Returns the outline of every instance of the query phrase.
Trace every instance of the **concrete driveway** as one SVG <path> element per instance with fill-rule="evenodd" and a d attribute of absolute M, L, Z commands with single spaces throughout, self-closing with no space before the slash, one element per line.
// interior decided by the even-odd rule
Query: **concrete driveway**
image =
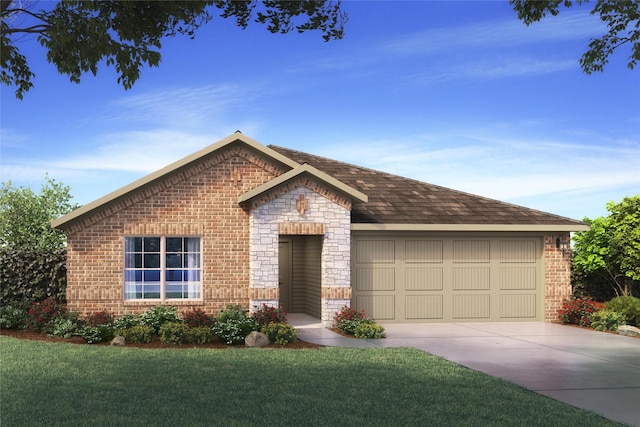
<path fill-rule="evenodd" d="M 293 317 L 289 320 L 298 329 L 301 339 L 324 345 L 354 347 L 414 347 L 470 368 L 505 380 L 571 405 L 595 412 L 609 419 L 634 426 L 640 426 L 640 339 L 562 325 L 538 322 L 508 323 L 405 324 L 384 324 L 388 337 L 381 340 L 361 340 L 342 337 L 315 323 Z"/>

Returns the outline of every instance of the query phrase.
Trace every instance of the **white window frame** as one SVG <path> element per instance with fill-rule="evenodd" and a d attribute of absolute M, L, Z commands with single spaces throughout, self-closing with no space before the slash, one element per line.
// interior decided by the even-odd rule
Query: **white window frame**
<path fill-rule="evenodd" d="M 170 235 L 166 236 L 160 235 L 129 235 L 124 237 L 123 271 L 124 287 L 124 301 L 201 301 L 203 293 L 202 286 L 202 236 L 180 235 Z M 166 265 L 166 240 L 170 238 L 186 238 L 199 239 L 198 252 L 198 267 L 194 268 L 185 268 L 184 266 L 179 270 L 185 270 L 198 271 L 199 281 L 194 281 L 193 286 L 197 285 L 197 289 L 193 291 L 199 295 L 195 297 L 177 298 L 166 298 L 166 272 L 168 271 Z M 139 282 L 135 281 L 130 282 L 134 288 L 133 292 L 127 292 L 128 281 L 127 280 L 127 271 L 134 271 L 139 269 L 144 276 L 144 270 L 159 270 L 160 274 L 159 286 L 160 284 L 159 298 L 136 298 L 135 288 Z M 160 268 L 144 268 L 144 239 L 155 238 L 160 239 L 160 252 L 152 252 L 160 254 Z M 127 239 L 133 239 L 135 238 L 141 238 L 143 247 L 142 252 L 142 267 L 138 268 L 134 267 L 127 267 L 127 255 L 140 253 L 138 252 L 127 252 Z M 180 253 L 184 256 L 189 252 L 184 249 Z M 127 298 L 131 294 L 135 296 L 132 298 Z M 180 283 L 186 284 L 184 281 Z M 191 284 L 186 285 L 191 287 Z"/>

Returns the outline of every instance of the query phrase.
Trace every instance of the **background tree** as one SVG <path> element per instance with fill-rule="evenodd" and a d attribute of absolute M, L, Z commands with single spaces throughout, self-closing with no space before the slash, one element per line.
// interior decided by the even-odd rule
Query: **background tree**
<path fill-rule="evenodd" d="M 54 229 L 50 226 L 51 221 L 79 207 L 71 202 L 70 188 L 47 177 L 46 182 L 42 187 L 39 194 L 34 193 L 29 187 L 14 187 L 10 181 L 3 183 L 0 189 L 0 249 L 56 250 L 65 249 L 66 235 L 60 230 Z"/>
<path fill-rule="evenodd" d="M 339 9 L 341 0 L 313 1 L 262 0 L 236 1 L 232 0 L 186 1 L 60 1 L 53 8 L 50 3 L 43 3 L 47 8 L 37 9 L 37 2 L 10 0 L 0 0 L 0 82 L 16 88 L 16 97 L 21 99 L 33 85 L 32 80 L 35 76 L 28 66 L 27 58 L 22 54 L 15 43 L 15 38 L 25 34 L 34 34 L 41 45 L 47 49 L 47 60 L 56 66 L 60 73 L 68 75 L 71 81 L 78 83 L 82 74 L 89 72 L 96 75 L 100 61 L 105 61 L 107 66 L 113 66 L 119 75 L 118 82 L 127 90 L 139 79 L 141 67 L 145 64 L 152 67 L 159 65 L 162 38 L 182 34 L 193 38 L 197 29 L 214 18 L 210 11 L 217 10 L 219 17 L 234 19 L 239 27 L 244 29 L 252 22 L 263 24 L 270 33 L 287 33 L 293 30 L 300 32 L 312 30 L 320 31 L 325 41 L 342 38 L 347 15 Z"/>
<path fill-rule="evenodd" d="M 590 40 L 589 48 L 580 59 L 580 65 L 585 73 L 590 74 L 596 71 L 603 71 L 604 66 L 608 63 L 610 55 L 623 46 L 629 47 L 631 51 L 627 63 L 628 68 L 633 69 L 640 58 L 640 2 L 636 0 L 598 0 L 591 12 L 592 15 L 599 15 L 600 19 L 607 25 L 609 31 L 601 37 Z M 509 0 L 520 19 L 527 25 L 540 20 L 549 14 L 555 16 L 559 14 L 561 5 L 568 9 L 574 3 L 570 0 Z M 580 4 L 588 0 L 576 0 L 575 3 Z"/>
<path fill-rule="evenodd" d="M 611 213 L 605 217 L 599 217 L 593 220 L 585 218 L 585 222 L 590 223 L 590 230 L 576 233 L 573 239 L 575 244 L 572 259 L 573 267 L 576 271 L 576 276 L 584 280 L 606 281 L 618 295 L 631 295 L 640 293 L 640 194 L 632 197 L 626 197 L 619 203 L 609 202 L 606 209 Z"/>

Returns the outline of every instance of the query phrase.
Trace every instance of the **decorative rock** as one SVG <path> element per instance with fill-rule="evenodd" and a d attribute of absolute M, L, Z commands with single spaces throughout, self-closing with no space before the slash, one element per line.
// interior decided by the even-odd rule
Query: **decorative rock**
<path fill-rule="evenodd" d="M 261 347 L 266 346 L 270 344 L 269 338 L 264 334 L 257 331 L 252 331 L 245 339 L 245 345 L 251 347 Z"/>
<path fill-rule="evenodd" d="M 121 336 L 117 336 L 113 338 L 110 343 L 111 346 L 125 346 L 125 338 Z"/>
<path fill-rule="evenodd" d="M 628 325 L 621 325 L 623 326 L 619 326 L 617 332 L 622 335 L 631 336 L 635 336 L 640 337 L 640 329 L 636 327 Z"/>

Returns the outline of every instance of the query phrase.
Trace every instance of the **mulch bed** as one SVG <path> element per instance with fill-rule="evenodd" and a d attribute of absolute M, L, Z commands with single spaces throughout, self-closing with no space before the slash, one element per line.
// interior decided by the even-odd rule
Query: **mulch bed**
<path fill-rule="evenodd" d="M 1 329 L 0 335 L 9 336 L 20 339 L 34 340 L 52 342 L 63 342 L 75 344 L 87 344 L 83 337 L 75 336 L 68 338 L 51 337 L 42 333 L 24 330 L 6 329 Z M 159 337 L 155 337 L 151 343 L 127 343 L 125 347 L 131 347 L 152 349 L 157 348 L 170 348 L 174 349 L 193 348 L 227 349 L 230 348 L 249 348 L 243 345 L 228 345 L 218 340 L 211 343 L 202 345 L 194 344 L 174 345 L 168 344 L 164 344 L 160 341 Z M 323 346 L 299 340 L 297 342 L 284 345 L 272 344 L 262 348 L 297 349 L 319 348 Z M 109 346 L 109 341 L 104 343 L 92 344 L 98 346 Z"/>

